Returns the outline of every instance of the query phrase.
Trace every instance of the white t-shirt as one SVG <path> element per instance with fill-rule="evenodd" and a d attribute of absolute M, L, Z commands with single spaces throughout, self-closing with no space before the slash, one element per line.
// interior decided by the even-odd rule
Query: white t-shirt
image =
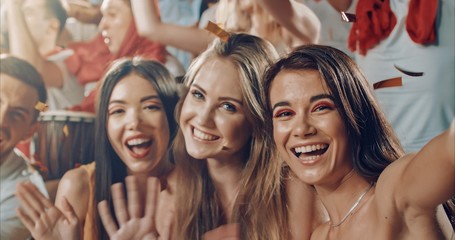
<path fill-rule="evenodd" d="M 348 38 L 350 30 L 352 24 L 341 20 L 341 13 L 336 10 L 327 0 L 302 0 L 318 17 L 321 23 L 321 27 L 319 44 L 331 46 L 341 50 L 353 58 L 354 58 L 354 54 L 348 50 Z M 358 0 L 353 0 L 349 8 L 346 12 L 355 14 L 356 5 Z"/>
<path fill-rule="evenodd" d="M 424 46 L 411 41 L 405 26 L 409 0 L 390 0 L 390 6 L 397 19 L 397 23 L 390 35 L 376 46 L 368 51 L 366 56 L 357 55 L 355 59 L 371 84 L 384 80 L 401 76 L 403 83 L 402 87 L 383 88 L 375 90 L 376 96 L 388 119 L 391 123 L 406 151 L 411 152 L 417 151 L 432 138 L 448 128 L 454 116 L 455 100 L 455 73 L 454 69 L 455 63 L 454 45 L 455 45 L 453 25 L 455 21 L 454 14 L 455 8 L 453 0 L 443 0 L 438 2 L 440 9 L 439 19 L 437 23 L 437 41 L 435 45 Z M 404 74 L 396 69 L 394 65 L 412 72 L 424 72 L 422 77 L 414 77 Z"/>
<path fill-rule="evenodd" d="M 48 99 L 47 103 L 49 107 L 49 110 L 61 110 L 81 103 L 84 97 L 84 87 L 80 84 L 75 76 L 69 72 L 64 62 L 65 59 L 75 53 L 70 49 L 66 49 L 48 57 L 47 60 L 54 62 L 59 68 L 62 74 L 63 80 L 63 88 L 51 87 L 47 88 Z"/>
<path fill-rule="evenodd" d="M 36 185 L 41 192 L 48 198 L 48 194 L 44 182 L 40 174 L 28 164 L 27 160 L 23 157 L 19 151 L 13 150 L 6 158 L 4 162 L 0 166 L 0 239 L 16 240 L 23 240 L 30 236 L 29 232 L 16 215 L 15 209 L 20 206 L 19 202 L 15 195 L 17 182 L 29 181 Z"/>

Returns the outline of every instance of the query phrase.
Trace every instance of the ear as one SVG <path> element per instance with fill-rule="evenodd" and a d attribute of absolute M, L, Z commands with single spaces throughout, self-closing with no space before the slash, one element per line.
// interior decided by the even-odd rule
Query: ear
<path fill-rule="evenodd" d="M 49 28 L 58 35 L 59 33 L 60 22 L 55 18 L 51 18 L 49 21 Z"/>
<path fill-rule="evenodd" d="M 24 136 L 21 141 L 22 142 L 30 140 L 34 135 L 34 133 L 38 130 L 39 124 L 40 123 L 36 122 L 34 124 L 33 122 L 29 129 L 27 133 Z"/>

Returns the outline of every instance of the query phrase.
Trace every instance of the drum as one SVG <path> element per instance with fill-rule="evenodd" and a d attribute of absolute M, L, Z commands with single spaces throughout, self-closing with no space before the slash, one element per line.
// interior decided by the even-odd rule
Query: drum
<path fill-rule="evenodd" d="M 45 180 L 60 179 L 66 171 L 83 164 L 91 163 L 94 159 L 94 125 L 95 115 L 91 113 L 66 111 L 47 111 L 40 114 L 38 120 L 41 125 L 34 137 L 34 142 L 36 155 L 35 156 L 42 164 L 46 168 L 42 174 Z"/>

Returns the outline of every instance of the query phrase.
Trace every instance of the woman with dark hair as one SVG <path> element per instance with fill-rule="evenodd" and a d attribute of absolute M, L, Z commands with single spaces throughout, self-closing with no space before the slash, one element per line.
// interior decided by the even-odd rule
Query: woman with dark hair
<path fill-rule="evenodd" d="M 294 175 L 303 182 L 312 185 L 327 211 L 329 218 L 325 224 L 321 224 L 312 234 L 311 239 L 358 239 L 367 236 L 376 239 L 438 239 L 442 237 L 437 225 L 435 215 L 435 208 L 455 194 L 455 177 L 453 173 L 455 166 L 454 145 L 455 123 L 445 132 L 434 139 L 416 154 L 404 155 L 403 150 L 392 129 L 381 111 L 365 78 L 356 65 L 346 54 L 332 47 L 313 45 L 306 45 L 298 48 L 267 70 L 264 87 L 267 96 L 269 123 L 273 128 L 273 135 L 276 147 Z"/>
<path fill-rule="evenodd" d="M 21 218 L 37 240 L 50 236 L 54 239 L 67 238 L 74 233 L 61 233 L 68 230 L 62 222 L 70 222 L 74 229 L 77 221 L 82 226 L 83 239 L 108 239 L 107 233 L 102 226 L 96 211 L 96 206 L 99 201 L 106 200 L 110 203 L 110 208 L 113 213 L 110 188 L 112 184 L 125 181 L 126 176 L 134 176 L 142 192 L 145 192 L 146 181 L 150 175 L 162 179 L 163 186 L 167 185 L 165 179 L 174 167 L 174 161 L 169 146 L 178 128 L 173 115 L 178 99 L 177 84 L 163 65 L 154 61 L 134 58 L 118 60 L 114 63 L 104 77 L 104 81 L 100 89 L 100 95 L 97 106 L 95 162 L 67 172 L 60 182 L 57 194 L 56 203 L 57 208 L 45 199 L 37 197 L 36 193 L 31 189 L 19 188 L 18 193 L 22 196 L 25 212 L 32 213 L 27 216 L 21 214 Z M 38 217 L 49 212 L 46 218 L 36 219 L 34 212 L 40 213 Z M 41 206 L 34 206 L 31 202 L 41 202 Z"/>

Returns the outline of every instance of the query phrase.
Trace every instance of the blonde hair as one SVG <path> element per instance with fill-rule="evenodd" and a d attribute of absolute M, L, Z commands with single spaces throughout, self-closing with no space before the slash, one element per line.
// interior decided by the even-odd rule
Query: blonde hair
<path fill-rule="evenodd" d="M 273 141 L 270 135 L 265 132 L 266 121 L 265 108 L 266 104 L 262 81 L 265 70 L 278 56 L 272 45 L 263 39 L 247 34 L 231 34 L 226 43 L 217 38 L 210 47 L 196 59 L 192 63 L 185 78 L 185 84 L 188 88 L 203 65 L 214 58 L 221 58 L 230 60 L 236 67 L 240 76 L 240 83 L 246 106 L 248 120 L 253 126 L 248 155 L 245 159 L 240 186 L 240 192 L 236 202 L 234 213 L 241 227 L 241 239 L 285 239 L 287 215 L 283 200 L 284 196 L 280 181 L 281 162 L 276 159 L 272 151 Z M 181 235 L 176 239 L 201 239 L 203 234 L 225 223 L 221 206 L 217 198 L 215 188 L 208 173 L 206 162 L 194 159 L 186 153 L 184 138 L 181 130 L 178 131 L 174 146 L 174 152 L 179 174 L 179 189 L 177 193 L 177 220 L 175 225 L 179 227 L 175 232 Z M 177 108 L 176 116 L 178 120 L 185 96 L 183 96 Z"/>

